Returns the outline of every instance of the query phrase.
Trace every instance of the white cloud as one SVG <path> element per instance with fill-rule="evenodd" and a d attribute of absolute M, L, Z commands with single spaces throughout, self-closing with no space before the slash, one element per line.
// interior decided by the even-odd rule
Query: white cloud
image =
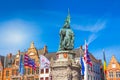
<path fill-rule="evenodd" d="M 3 55 L 10 53 L 11 51 L 12 53 L 17 52 L 17 50 L 21 49 L 23 50 L 28 48 L 30 44 L 31 41 L 35 41 L 34 40 L 35 35 L 41 34 L 41 32 L 40 28 L 38 29 L 37 25 L 35 23 L 26 21 L 19 19 L 13 19 L 15 20 L 11 20 L 3 22 L 0 23 L 0 54 L 4 54 Z"/>
<path fill-rule="evenodd" d="M 17 20 L 19 19 L 15 20 L 12 20 L 4 22 L 0 25 L 1 27 L 0 32 L 1 32 L 0 36 L 1 40 L 0 39 L 1 44 L 8 45 L 12 44 L 10 45 L 13 46 L 11 45 L 16 45 L 20 44 L 30 36 L 27 34 L 31 34 L 27 31 L 27 28 L 31 27 L 29 23 L 28 25 L 28 23 L 21 20 Z"/>
<path fill-rule="evenodd" d="M 88 42 L 87 43 L 88 45 L 95 40 L 98 36 L 95 34 L 91 34 L 88 38 Z"/>
<path fill-rule="evenodd" d="M 84 26 L 78 25 L 73 25 L 73 29 L 83 31 L 87 31 L 92 33 L 88 36 L 87 40 L 87 43 L 88 45 L 93 42 L 93 41 L 97 39 L 98 35 L 99 32 L 105 28 L 106 24 L 106 22 L 104 21 L 98 20 L 95 24 L 91 25 Z"/>
<path fill-rule="evenodd" d="M 94 32 L 95 33 L 100 31 L 104 29 L 105 27 L 106 22 L 97 21 L 95 24 L 91 25 L 83 26 L 74 24 L 73 27 L 73 29 L 83 31 Z"/>

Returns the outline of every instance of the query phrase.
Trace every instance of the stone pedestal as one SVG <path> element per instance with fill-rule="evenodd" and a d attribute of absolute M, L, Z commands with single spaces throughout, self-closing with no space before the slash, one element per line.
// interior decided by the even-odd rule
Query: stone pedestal
<path fill-rule="evenodd" d="M 51 67 L 52 73 L 51 71 L 52 79 L 53 80 L 81 80 L 80 74 L 81 76 L 80 71 L 80 65 L 75 63 L 74 56 L 75 58 L 75 53 L 70 51 L 61 51 L 56 53 L 57 59 L 56 60 L 51 62 Z"/>

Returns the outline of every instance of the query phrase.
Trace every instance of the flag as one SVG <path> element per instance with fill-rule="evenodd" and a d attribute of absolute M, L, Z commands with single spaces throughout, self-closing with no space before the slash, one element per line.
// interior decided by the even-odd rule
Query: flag
<path fill-rule="evenodd" d="M 81 75 L 84 75 L 85 69 L 84 63 L 81 55 L 80 59 L 81 69 Z"/>
<path fill-rule="evenodd" d="M 45 56 L 41 55 L 40 56 L 40 66 L 41 70 L 43 68 L 49 68 L 50 66 L 50 62 Z"/>
<path fill-rule="evenodd" d="M 25 54 L 24 59 L 24 66 L 28 66 L 35 70 L 36 70 L 36 65 L 34 60 L 30 58 L 27 54 Z"/>
<path fill-rule="evenodd" d="M 104 61 L 104 72 L 105 76 L 107 72 L 106 69 L 106 60 L 105 55 L 105 51 L 103 49 L 103 53 Z"/>
<path fill-rule="evenodd" d="M 20 75 L 23 75 L 24 73 L 24 68 L 23 59 L 23 55 L 20 55 L 20 59 L 19 66 L 19 71 Z"/>
<path fill-rule="evenodd" d="M 92 62 L 90 58 L 90 56 L 88 52 L 88 44 L 87 46 L 86 42 L 85 40 L 85 45 L 84 58 L 85 62 L 91 66 L 92 66 Z"/>

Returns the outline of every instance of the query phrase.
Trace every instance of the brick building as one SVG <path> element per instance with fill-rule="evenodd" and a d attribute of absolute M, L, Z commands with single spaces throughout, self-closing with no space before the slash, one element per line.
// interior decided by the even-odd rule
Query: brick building
<path fill-rule="evenodd" d="M 45 55 L 47 53 L 47 49 L 46 45 L 43 49 L 38 50 L 36 49 L 33 42 L 32 42 L 29 49 L 25 52 L 23 52 L 17 51 L 19 52 L 15 55 L 14 55 L 11 53 L 4 57 L 2 56 L 0 56 L 0 80 L 19 80 L 23 78 L 25 79 L 23 80 L 39 80 L 39 64 L 40 66 L 39 61 L 39 55 Z M 37 66 L 37 68 L 35 72 L 32 68 L 25 66 L 24 72 L 24 76 L 22 77 L 20 76 L 18 70 L 19 72 L 19 62 L 20 54 L 25 54 L 25 53 L 29 55 L 30 57 L 30 58 L 34 59 Z"/>
<path fill-rule="evenodd" d="M 109 80 L 120 80 L 120 64 L 115 57 L 116 56 L 112 56 L 112 57 L 107 67 L 107 72 L 106 79 Z"/>

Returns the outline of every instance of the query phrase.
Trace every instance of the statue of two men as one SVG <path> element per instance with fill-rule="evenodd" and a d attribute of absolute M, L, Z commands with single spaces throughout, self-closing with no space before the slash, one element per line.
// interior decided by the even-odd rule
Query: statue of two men
<path fill-rule="evenodd" d="M 67 22 L 63 25 L 65 26 L 60 30 L 60 40 L 59 51 L 70 50 L 72 50 L 74 47 L 74 34 L 72 30 L 70 28 L 69 22 L 65 21 Z"/>

